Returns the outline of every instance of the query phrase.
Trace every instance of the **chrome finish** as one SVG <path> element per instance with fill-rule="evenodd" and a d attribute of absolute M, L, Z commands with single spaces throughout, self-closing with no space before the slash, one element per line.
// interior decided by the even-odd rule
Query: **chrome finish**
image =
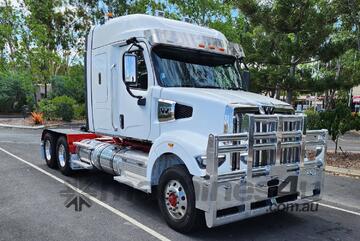
<path fill-rule="evenodd" d="M 263 115 L 247 114 L 242 119 L 242 127 L 247 131 L 242 133 L 219 135 L 209 135 L 206 156 L 207 161 L 205 177 L 193 177 L 196 199 L 196 207 L 204 211 L 208 228 L 269 212 L 269 205 L 277 206 L 280 197 L 290 196 L 287 203 L 306 203 L 319 200 L 323 191 L 327 130 L 309 131 L 306 136 L 304 129 L 305 116 L 299 115 Z M 246 165 L 239 166 L 239 168 L 223 174 L 218 174 L 218 153 L 231 153 L 238 154 L 242 157 L 247 157 Z M 272 196 L 268 193 L 268 185 L 272 185 L 274 179 L 278 180 L 277 186 L 288 186 L 288 192 L 281 189 Z M 237 207 L 236 212 L 226 215 L 218 216 L 218 210 Z M 266 207 L 253 207 L 256 202 L 263 202 Z M 305 156 L 306 151 L 312 151 L 309 156 Z"/>
<path fill-rule="evenodd" d="M 113 158 L 116 153 L 120 151 L 120 150 L 117 146 L 113 145 L 107 145 L 101 152 L 97 157 L 101 168 L 103 171 L 113 175 L 115 174 L 113 166 Z"/>
<path fill-rule="evenodd" d="M 115 175 L 114 180 L 125 184 L 146 192 L 151 192 L 151 187 L 146 178 L 147 162 L 149 154 L 138 150 L 132 150 L 131 148 L 100 141 L 95 139 L 85 140 L 78 143 L 73 143 L 77 146 L 78 160 L 72 160 L 73 166 L 80 167 L 84 169 L 88 169 L 95 168 L 113 175 Z"/>
<path fill-rule="evenodd" d="M 59 163 L 61 167 L 65 167 L 66 163 L 66 153 L 65 148 L 63 144 L 60 144 L 58 148 L 58 157 Z"/>
<path fill-rule="evenodd" d="M 232 152 L 246 151 L 247 149 L 247 145 L 243 144 L 241 144 L 239 145 L 223 146 L 219 147 L 218 149 L 218 153 L 220 154 Z"/>
<path fill-rule="evenodd" d="M 162 122 L 175 120 L 175 108 L 176 102 L 169 100 L 159 99 L 158 102 L 158 118 L 159 122 Z"/>
<path fill-rule="evenodd" d="M 124 56 L 123 60 L 124 62 L 123 66 L 124 70 L 125 83 L 128 84 L 136 83 L 137 81 L 137 71 L 136 67 L 137 63 L 137 55 L 133 53 L 125 53 Z"/>
<path fill-rule="evenodd" d="M 50 140 L 46 140 L 44 145 L 45 155 L 46 159 L 49 160 L 51 159 L 51 145 Z"/>
<path fill-rule="evenodd" d="M 114 96 L 115 96 L 114 91 L 113 84 L 114 80 L 113 75 L 113 70 L 115 69 L 116 65 L 114 64 L 111 65 L 110 74 L 110 83 L 111 99 L 111 104 L 112 106 L 110 107 L 111 111 L 111 123 L 114 130 L 117 131 L 118 129 L 114 122 L 114 111 L 115 107 L 114 100 L 115 99 Z"/>
<path fill-rule="evenodd" d="M 180 219 L 184 217 L 186 213 L 187 209 L 187 196 L 183 187 L 179 181 L 175 180 L 170 180 L 167 184 L 165 188 L 164 196 L 164 200 L 168 213 L 175 219 Z"/>

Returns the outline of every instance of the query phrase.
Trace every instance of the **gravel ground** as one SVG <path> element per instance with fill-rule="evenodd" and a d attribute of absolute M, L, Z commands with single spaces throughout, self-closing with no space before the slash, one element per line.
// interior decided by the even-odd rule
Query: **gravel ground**
<path fill-rule="evenodd" d="M 327 155 L 327 159 L 326 161 L 327 165 L 342 168 L 356 169 L 360 170 L 360 153 L 352 153 L 347 152 L 343 153 L 336 153 L 338 154 L 332 153 L 328 153 Z"/>

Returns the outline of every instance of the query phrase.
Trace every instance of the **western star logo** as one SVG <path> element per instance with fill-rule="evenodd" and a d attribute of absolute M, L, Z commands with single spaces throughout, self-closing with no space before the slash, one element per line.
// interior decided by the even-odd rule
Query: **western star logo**
<path fill-rule="evenodd" d="M 275 109 L 273 106 L 264 106 L 262 107 L 266 115 L 267 114 L 273 114 Z"/>

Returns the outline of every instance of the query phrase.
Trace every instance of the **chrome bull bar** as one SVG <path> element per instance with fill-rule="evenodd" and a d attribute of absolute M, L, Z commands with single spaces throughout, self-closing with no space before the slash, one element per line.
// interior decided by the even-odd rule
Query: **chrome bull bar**
<path fill-rule="evenodd" d="M 193 177 L 196 196 L 196 207 L 204 211 L 208 228 L 262 214 L 269 211 L 269 206 L 281 203 L 306 203 L 320 199 L 320 194 L 323 189 L 324 170 L 326 151 L 327 130 L 305 131 L 305 115 L 261 115 L 249 114 L 244 117 L 244 128 L 246 132 L 232 134 L 214 135 L 209 135 L 207 153 L 206 177 Z M 245 168 L 231 171 L 218 175 L 218 154 L 239 153 L 247 158 Z M 286 186 L 290 183 L 290 191 L 283 193 L 276 189 L 281 186 Z M 310 158 L 307 154 L 309 150 L 314 152 Z M 269 188 L 274 188 L 276 194 L 271 193 Z M 271 154 L 264 155 L 265 151 Z"/>

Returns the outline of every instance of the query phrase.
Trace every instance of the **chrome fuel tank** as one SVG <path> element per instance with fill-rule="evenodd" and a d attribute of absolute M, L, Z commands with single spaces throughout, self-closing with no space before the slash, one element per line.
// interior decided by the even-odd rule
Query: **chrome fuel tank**
<path fill-rule="evenodd" d="M 138 150 L 134 150 L 128 147 L 124 147 L 117 145 L 109 143 L 96 140 L 84 140 L 80 142 L 87 145 L 82 146 L 78 146 L 78 151 L 77 152 L 80 160 L 87 163 L 92 165 L 98 169 L 107 173 L 120 176 L 123 171 L 129 171 L 132 173 L 142 176 L 146 177 L 146 168 L 147 164 L 148 154 Z"/>

